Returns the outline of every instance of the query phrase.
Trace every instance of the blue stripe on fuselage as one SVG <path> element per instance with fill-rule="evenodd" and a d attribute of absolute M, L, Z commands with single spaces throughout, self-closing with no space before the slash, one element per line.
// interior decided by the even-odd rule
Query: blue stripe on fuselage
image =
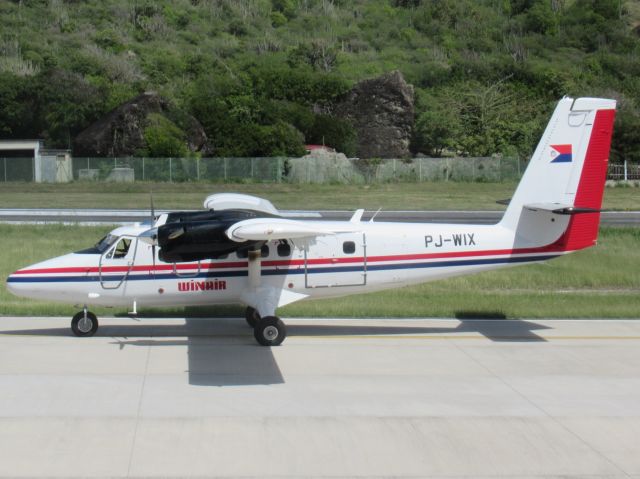
<path fill-rule="evenodd" d="M 455 260 L 434 262 L 387 264 L 380 265 L 376 264 L 367 264 L 366 271 L 375 271 L 466 266 L 536 262 L 556 258 L 558 254 L 551 255 L 498 258 L 488 258 L 468 260 Z M 158 274 L 128 275 L 127 281 L 188 279 L 243 277 L 249 276 L 247 270 L 237 270 L 235 271 L 205 271 L 192 276 L 188 275 L 180 276 L 173 273 L 169 274 Z M 364 264 L 354 266 L 337 266 L 325 268 L 306 268 L 263 270 L 262 275 L 266 276 L 300 274 L 312 274 L 353 272 L 364 271 Z M 100 276 L 66 276 L 28 277 L 10 276 L 6 282 L 19 283 L 64 282 L 91 282 L 100 281 Z M 122 281 L 126 275 L 102 276 L 102 282 Z"/>

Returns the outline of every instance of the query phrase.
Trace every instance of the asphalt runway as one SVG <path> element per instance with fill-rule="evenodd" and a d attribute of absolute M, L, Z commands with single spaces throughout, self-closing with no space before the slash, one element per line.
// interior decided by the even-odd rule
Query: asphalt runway
<path fill-rule="evenodd" d="M 72 223 L 95 224 L 119 224 L 145 221 L 149 219 L 149 210 L 49 209 L 0 209 L 0 223 Z M 366 211 L 362 220 L 367 221 L 374 216 L 377 221 L 401 221 L 431 223 L 452 223 L 495 224 L 501 219 L 503 211 L 382 211 L 378 213 L 374 211 Z M 602 213 L 601 222 L 603 226 L 640 226 L 640 211 L 610 211 Z M 292 218 L 338 220 L 349 220 L 355 211 L 282 211 L 284 216 Z"/>
<path fill-rule="evenodd" d="M 281 348 L 258 347 L 243 320 L 159 320 L 101 319 L 101 328 L 94 338 L 71 337 L 67 318 L 22 318 L 0 317 L 0 477 L 377 477 L 478 478 L 640 478 L 640 320 L 317 320 L 287 320 L 289 336 Z"/>

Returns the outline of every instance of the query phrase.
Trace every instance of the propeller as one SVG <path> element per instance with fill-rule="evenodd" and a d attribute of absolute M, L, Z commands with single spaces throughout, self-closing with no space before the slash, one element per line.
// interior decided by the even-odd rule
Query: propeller
<path fill-rule="evenodd" d="M 158 243 L 157 239 L 158 231 L 157 227 L 154 227 L 155 221 L 155 210 L 153 200 L 153 195 L 150 191 L 150 228 L 143 232 L 138 235 L 138 238 L 146 243 L 151 245 L 152 249 L 152 258 L 154 269 L 155 271 L 156 259 L 156 247 Z"/>
<path fill-rule="evenodd" d="M 154 270 L 155 275 L 156 257 L 157 232 L 157 228 L 154 228 L 155 220 L 155 211 L 153 197 L 153 193 L 150 189 L 150 202 L 151 226 L 154 231 L 153 237 L 154 241 L 151 246 L 152 246 L 152 262 Z"/>

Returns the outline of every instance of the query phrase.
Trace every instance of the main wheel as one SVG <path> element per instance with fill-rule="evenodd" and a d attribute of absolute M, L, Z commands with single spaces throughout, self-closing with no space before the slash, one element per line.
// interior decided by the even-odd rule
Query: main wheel
<path fill-rule="evenodd" d="M 74 316 L 71 323 L 71 328 L 74 335 L 81 337 L 86 337 L 94 335 L 97 330 L 99 325 L 97 318 L 93 313 L 88 311 L 85 319 L 85 314 L 82 310 Z"/>
<path fill-rule="evenodd" d="M 284 323 L 279 318 L 272 316 L 268 316 L 261 319 L 254 328 L 254 337 L 260 345 L 267 346 L 277 346 L 281 344 L 286 337 L 286 328 Z"/>
<path fill-rule="evenodd" d="M 245 318 L 248 325 L 253 328 L 257 325 L 261 318 L 260 314 L 258 312 L 255 308 L 249 306 L 249 307 L 246 308 L 245 314 Z"/>

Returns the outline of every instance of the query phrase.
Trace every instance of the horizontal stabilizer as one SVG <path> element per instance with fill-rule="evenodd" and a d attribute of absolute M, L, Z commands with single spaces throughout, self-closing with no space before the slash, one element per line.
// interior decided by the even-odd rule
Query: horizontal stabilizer
<path fill-rule="evenodd" d="M 557 203 L 540 203 L 536 204 L 528 204 L 523 207 L 531 211 L 546 211 L 551 212 L 555 214 L 566 215 L 571 215 L 589 213 L 598 213 L 602 210 L 591 208 L 583 208 L 577 207 L 570 205 L 561 204 Z"/>

